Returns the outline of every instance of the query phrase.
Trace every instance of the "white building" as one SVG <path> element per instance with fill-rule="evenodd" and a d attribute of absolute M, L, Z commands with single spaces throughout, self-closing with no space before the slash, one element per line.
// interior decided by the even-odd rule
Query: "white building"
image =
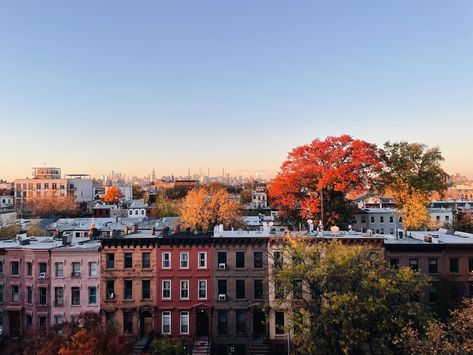
<path fill-rule="evenodd" d="M 251 207 L 256 209 L 257 208 L 262 208 L 264 209 L 268 208 L 268 204 L 267 195 L 265 188 L 256 188 L 256 190 L 252 191 L 252 196 Z"/>
<path fill-rule="evenodd" d="M 5 210 L 11 210 L 14 206 L 14 197 L 12 196 L 0 196 L 0 211 Z"/>
<path fill-rule="evenodd" d="M 147 209 L 149 206 L 142 201 L 144 200 L 138 200 L 132 202 L 127 209 L 129 219 L 130 218 L 143 218 L 147 217 Z"/>
<path fill-rule="evenodd" d="M 432 222 L 436 224 L 438 227 L 442 227 L 446 224 L 452 223 L 453 219 L 453 212 L 452 208 L 429 208 L 429 212 Z"/>

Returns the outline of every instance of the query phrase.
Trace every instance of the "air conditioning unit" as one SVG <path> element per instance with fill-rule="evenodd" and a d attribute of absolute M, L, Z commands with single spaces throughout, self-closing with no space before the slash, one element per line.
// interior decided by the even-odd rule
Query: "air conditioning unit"
<path fill-rule="evenodd" d="M 45 279 L 46 277 L 46 273 L 45 272 L 41 272 L 39 275 L 39 279 Z"/>
<path fill-rule="evenodd" d="M 226 263 L 219 263 L 218 265 L 218 269 L 221 270 L 225 270 L 226 268 Z"/>
<path fill-rule="evenodd" d="M 226 299 L 226 294 L 219 294 L 218 297 L 219 301 L 225 301 Z"/>
<path fill-rule="evenodd" d="M 109 296 L 109 299 L 113 300 L 115 296 L 113 292 L 111 292 Z"/>

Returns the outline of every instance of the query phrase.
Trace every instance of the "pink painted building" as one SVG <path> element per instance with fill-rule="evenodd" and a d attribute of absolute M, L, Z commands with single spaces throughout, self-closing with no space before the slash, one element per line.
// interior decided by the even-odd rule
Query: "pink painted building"
<path fill-rule="evenodd" d="M 100 257 L 100 242 L 96 241 L 85 241 L 66 246 L 62 246 L 51 250 L 50 286 L 51 288 L 49 304 L 51 305 L 51 313 L 50 324 L 53 325 L 68 321 L 86 311 L 99 312 L 100 301 L 99 297 L 100 273 L 99 263 Z"/>

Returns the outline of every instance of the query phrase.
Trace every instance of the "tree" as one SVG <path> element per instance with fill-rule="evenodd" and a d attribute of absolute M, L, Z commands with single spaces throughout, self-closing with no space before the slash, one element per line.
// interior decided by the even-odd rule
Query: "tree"
<path fill-rule="evenodd" d="M 124 196 L 121 190 L 118 186 L 113 186 L 108 188 L 103 198 L 103 201 L 110 204 L 116 204 L 120 202 L 124 197 Z"/>
<path fill-rule="evenodd" d="M 344 227 L 352 222 L 353 206 L 345 197 L 348 192 L 365 190 L 371 187 L 374 179 L 382 169 L 381 151 L 374 145 L 361 140 L 354 139 L 348 135 L 343 135 L 339 137 L 329 137 L 324 140 L 316 139 L 309 144 L 293 149 L 289 154 L 276 177 L 269 186 L 269 193 L 272 205 L 281 209 L 283 216 L 292 216 L 296 215 L 305 220 L 311 218 L 322 219 L 325 225 L 337 225 Z M 321 216 L 323 202 L 323 219 Z"/>
<path fill-rule="evenodd" d="M 78 210 L 76 202 L 74 197 L 70 196 L 56 196 L 51 193 L 38 197 L 34 197 L 29 200 L 25 203 L 25 209 L 30 212 L 37 217 L 48 217 L 55 214 L 64 216 L 76 214 Z"/>
<path fill-rule="evenodd" d="M 16 223 L 16 219 L 13 215 L 13 217 L 7 218 L 4 219 L 0 218 L 0 239 L 9 239 L 15 237 L 21 231 L 21 227 L 20 225 Z"/>
<path fill-rule="evenodd" d="M 347 246 L 336 240 L 330 242 L 299 240 L 286 237 L 281 251 L 282 259 L 274 259 L 275 267 L 270 279 L 280 295 L 274 307 L 291 309 L 290 315 L 294 333 L 293 340 L 296 352 L 306 354 L 358 354 L 378 353 L 389 354 L 397 351 L 393 339 L 409 321 L 418 326 L 425 324 L 429 316 L 423 305 L 414 300 L 428 285 L 427 277 L 408 268 L 383 268 L 383 260 L 379 255 L 361 246 Z"/>
<path fill-rule="evenodd" d="M 473 353 L 473 298 L 465 299 L 460 308 L 451 311 L 449 320 L 442 322 L 432 320 L 420 331 L 410 324 L 404 328 L 400 335 L 396 339 L 397 344 L 405 353 L 410 354 L 469 354 Z"/>
<path fill-rule="evenodd" d="M 39 221 L 35 221 L 34 223 L 33 221 L 27 230 L 27 235 L 31 237 L 36 236 L 42 236 L 46 234 L 46 232 L 45 230 L 41 228 Z"/>
<path fill-rule="evenodd" d="M 179 201 L 169 199 L 164 196 L 164 193 L 160 193 L 156 198 L 155 206 L 150 213 L 150 217 L 156 217 L 160 218 L 167 217 L 174 217 L 179 215 L 179 205 L 180 205 Z"/>
<path fill-rule="evenodd" d="M 177 339 L 175 338 L 167 338 L 165 337 L 160 339 L 155 340 L 152 344 L 153 354 L 160 355 L 190 355 L 192 352 L 192 346 L 189 342 L 182 338 Z"/>
<path fill-rule="evenodd" d="M 195 190 L 191 190 L 182 202 L 180 209 L 181 220 L 185 226 L 195 230 L 207 231 L 216 225 L 223 224 L 227 227 L 232 226 L 236 227 L 242 225 L 239 216 L 240 209 L 238 204 L 235 200 L 231 199 L 229 194 L 225 190 L 221 188 L 211 191 L 204 187 Z"/>
<path fill-rule="evenodd" d="M 403 217 L 403 224 L 406 230 L 414 230 L 424 228 L 428 226 L 430 219 L 428 216 L 427 207 L 430 195 L 435 191 L 441 194 L 447 187 L 447 182 L 448 176 L 442 168 L 440 163 L 444 160 L 438 147 L 429 148 L 425 145 L 416 143 L 400 142 L 395 143 L 387 142 L 384 146 L 384 152 L 385 170 L 381 176 L 380 182 L 384 188 L 388 189 L 391 193 L 398 209 L 398 213 Z"/>
<path fill-rule="evenodd" d="M 145 192 L 141 186 L 139 185 L 133 185 L 132 188 L 132 195 L 133 199 L 143 199 L 145 194 Z"/>
<path fill-rule="evenodd" d="M 165 196 L 167 199 L 172 200 L 178 200 L 182 199 L 186 196 L 189 191 L 193 189 L 193 186 L 189 185 L 178 185 L 171 188 L 166 189 L 164 190 Z"/>

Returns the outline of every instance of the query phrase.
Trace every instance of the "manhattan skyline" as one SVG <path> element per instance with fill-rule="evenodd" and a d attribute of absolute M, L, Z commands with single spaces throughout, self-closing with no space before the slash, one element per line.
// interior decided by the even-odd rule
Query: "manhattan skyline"
<path fill-rule="evenodd" d="M 224 3 L 216 1 L 184 2 L 145 1 L 133 4 L 123 1 L 67 3 L 59 1 L 28 2 L 4 2 L 0 4 L 0 39 L 3 49 L 0 58 L 0 130 L 4 149 L 0 157 L 0 178 L 11 180 L 30 176 L 32 166 L 58 166 L 65 173 L 85 173 L 98 177 L 114 169 L 130 176 L 145 176 L 154 168 L 157 176 L 210 170 L 211 175 L 220 175 L 223 167 L 230 175 L 249 175 L 274 176 L 289 151 L 314 139 L 346 133 L 381 146 L 386 141 L 404 140 L 440 147 L 445 159 L 444 166 L 447 172 L 473 176 L 473 157 L 466 147 L 472 133 L 473 93 L 473 5 L 472 1 L 402 1 L 382 4 L 372 1 L 304 1 L 296 2 L 271 1 Z"/>

